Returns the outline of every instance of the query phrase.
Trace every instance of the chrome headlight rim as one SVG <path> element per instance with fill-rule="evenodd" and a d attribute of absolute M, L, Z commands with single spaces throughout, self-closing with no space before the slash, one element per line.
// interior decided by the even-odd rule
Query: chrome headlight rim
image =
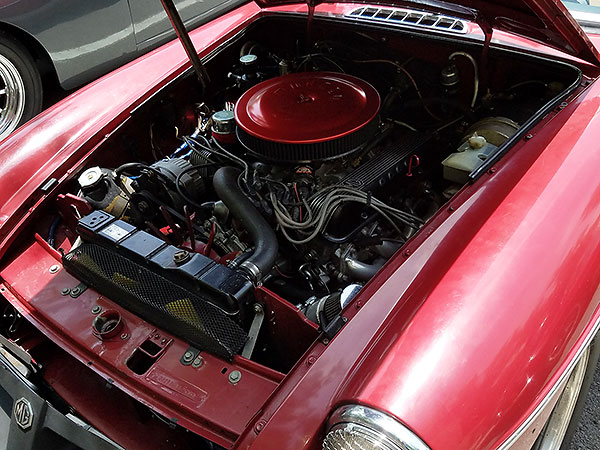
<path fill-rule="evenodd" d="M 327 434 L 324 441 L 324 445 L 328 438 L 333 433 L 345 431 L 354 431 L 362 433 L 365 436 L 379 436 L 381 444 L 385 441 L 402 450 L 430 450 L 430 448 L 412 431 L 396 419 L 387 414 L 373 408 L 362 405 L 355 404 L 341 406 L 335 410 L 328 420 Z"/>

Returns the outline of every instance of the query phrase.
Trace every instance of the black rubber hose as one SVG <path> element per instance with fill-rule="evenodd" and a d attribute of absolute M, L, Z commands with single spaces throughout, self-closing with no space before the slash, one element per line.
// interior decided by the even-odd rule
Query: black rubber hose
<path fill-rule="evenodd" d="M 272 228 L 246 196 L 238 185 L 239 170 L 232 167 L 223 167 L 218 169 L 213 178 L 213 186 L 219 198 L 227 207 L 232 215 L 241 222 L 242 226 L 247 230 L 255 247 L 253 254 L 240 265 L 251 277 L 254 281 L 258 281 L 273 268 L 278 251 L 278 241 Z"/>

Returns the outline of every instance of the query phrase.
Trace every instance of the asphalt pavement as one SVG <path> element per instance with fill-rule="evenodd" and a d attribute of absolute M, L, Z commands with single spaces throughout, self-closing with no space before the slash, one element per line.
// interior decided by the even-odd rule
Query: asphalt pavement
<path fill-rule="evenodd" d="M 600 450 L 600 361 L 595 374 L 595 378 L 586 400 L 585 409 L 583 413 L 577 430 L 571 445 L 571 450 Z"/>

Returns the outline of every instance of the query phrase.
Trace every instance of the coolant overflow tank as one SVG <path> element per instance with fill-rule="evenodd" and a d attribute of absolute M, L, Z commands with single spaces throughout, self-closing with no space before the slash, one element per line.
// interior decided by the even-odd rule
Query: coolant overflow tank
<path fill-rule="evenodd" d="M 482 165 L 485 160 L 500 146 L 516 133 L 519 128 L 517 123 L 507 118 L 499 117 L 491 117 L 482 120 L 476 123 L 468 129 L 462 143 L 459 147 L 456 152 L 447 157 L 442 163 L 444 167 L 443 173 L 446 180 L 461 184 L 467 183 L 469 174 Z"/>
<path fill-rule="evenodd" d="M 489 142 L 482 136 L 474 135 L 466 141 L 459 147 L 458 152 L 450 154 L 442 163 L 444 167 L 443 174 L 446 180 L 462 184 L 466 183 L 471 172 L 480 166 L 497 147 Z"/>

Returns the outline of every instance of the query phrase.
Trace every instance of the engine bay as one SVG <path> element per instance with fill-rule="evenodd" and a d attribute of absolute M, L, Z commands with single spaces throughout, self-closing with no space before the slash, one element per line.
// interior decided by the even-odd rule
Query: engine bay
<path fill-rule="evenodd" d="M 212 81 L 203 90 L 192 76 L 185 77 L 139 108 L 130 120 L 95 151 L 75 172 L 35 230 L 58 252 L 67 271 L 117 304 L 202 350 L 231 362 L 238 355 L 286 374 L 319 335 L 333 337 L 346 323 L 342 311 L 360 291 L 410 239 L 487 164 L 536 112 L 566 91 L 579 76 L 572 66 L 496 50 L 482 56 L 481 46 L 444 38 L 421 38 L 376 26 L 357 29 L 333 20 L 315 19 L 307 38 L 306 21 L 291 17 L 264 17 L 209 58 L 205 65 Z M 120 317 L 102 313 L 94 321 L 94 336 L 108 341 L 120 333 Z M 155 359 L 140 365 L 132 355 L 130 369 L 143 374 Z"/>

